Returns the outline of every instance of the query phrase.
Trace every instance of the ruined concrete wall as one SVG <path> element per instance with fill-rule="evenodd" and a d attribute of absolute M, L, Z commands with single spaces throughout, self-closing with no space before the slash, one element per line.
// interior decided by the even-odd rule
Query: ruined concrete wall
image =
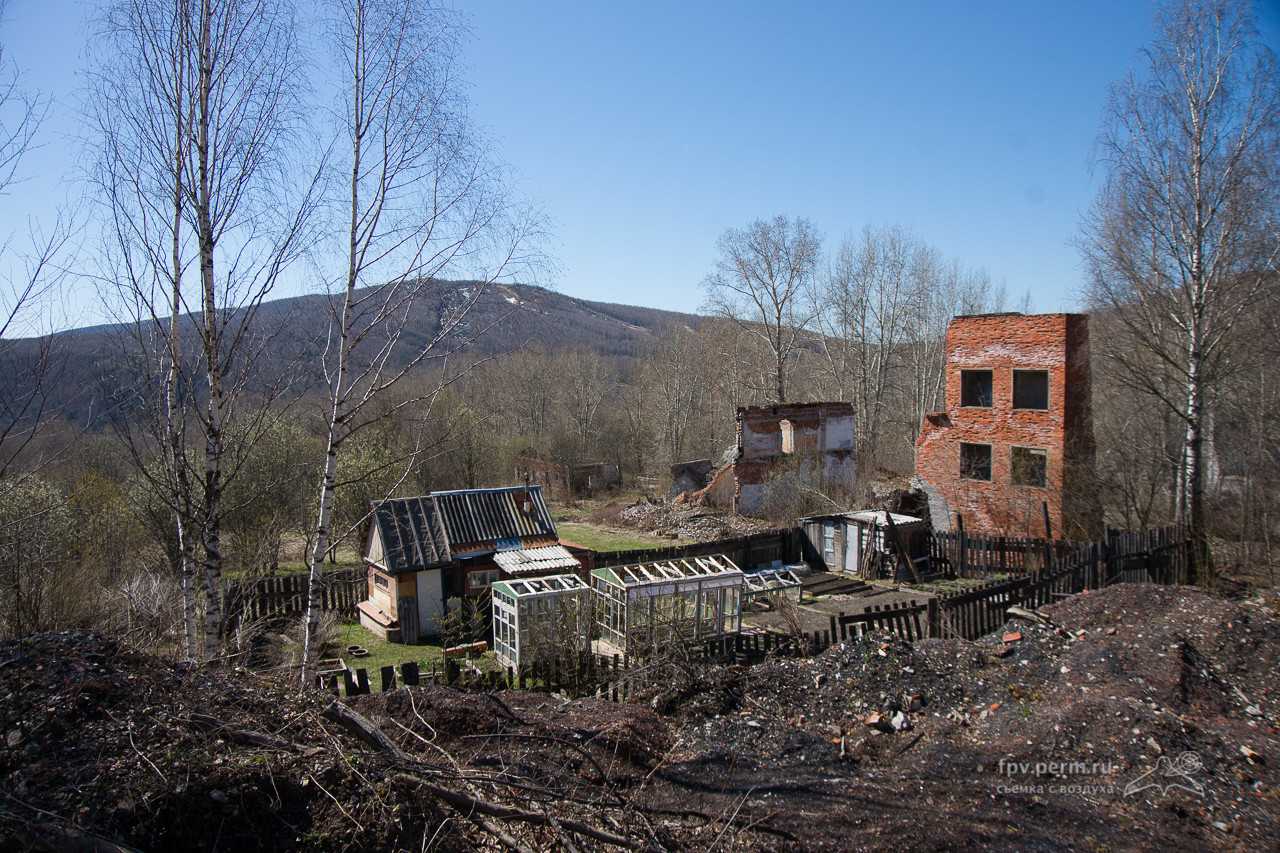
<path fill-rule="evenodd" d="M 1076 492 L 1093 472 L 1087 316 L 1074 314 L 957 316 L 947 328 L 945 411 L 926 416 L 916 447 L 916 475 L 929 494 L 935 526 L 944 527 L 961 512 L 967 532 L 1042 536 L 1044 531 L 1042 501 L 1047 503 L 1055 537 L 1095 526 L 1095 517 Z M 1045 370 L 1048 375 L 1048 407 L 1045 411 L 1013 408 L 1013 370 Z M 1013 447 L 1033 448 L 1046 451 L 1044 487 L 1012 484 Z M 989 407 L 961 406 L 961 370 L 991 370 L 991 395 Z M 991 446 L 991 479 L 987 481 L 960 477 L 961 443 Z"/>
<path fill-rule="evenodd" d="M 824 402 L 738 409 L 738 452 L 734 467 L 734 511 L 749 515 L 759 514 L 767 507 L 775 482 L 781 475 L 823 492 L 852 492 L 856 484 L 856 469 L 854 451 L 854 412 L 851 404 Z"/>
<path fill-rule="evenodd" d="M 672 484 L 670 494 L 673 497 L 684 493 L 698 491 L 706 487 L 714 469 L 711 459 L 701 459 L 675 463 L 670 466 L 670 471 Z"/>

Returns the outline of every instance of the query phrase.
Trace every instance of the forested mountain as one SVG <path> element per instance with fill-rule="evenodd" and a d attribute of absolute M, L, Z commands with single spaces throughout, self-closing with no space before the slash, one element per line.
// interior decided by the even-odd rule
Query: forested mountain
<path fill-rule="evenodd" d="M 571 297 L 542 287 L 519 284 L 486 285 L 452 337 L 452 344 L 466 359 L 508 353 L 524 348 L 544 350 L 583 350 L 607 357 L 635 357 L 668 327 L 696 327 L 702 318 L 695 315 L 636 306 L 597 302 Z M 133 365 L 141 334 L 155 338 L 168 318 L 161 318 L 162 323 L 101 325 L 60 332 L 48 340 L 31 339 L 13 342 L 7 357 L 20 364 L 40 357 L 48 343 L 57 378 L 50 390 L 49 407 L 75 421 L 98 418 L 115 399 L 145 380 L 145 371 Z M 265 302 L 258 307 L 248 328 L 254 342 L 243 350 L 253 359 L 252 373 L 260 383 L 273 383 L 285 376 L 301 392 L 320 379 L 317 357 L 325 345 L 331 317 L 329 296 L 306 295 Z M 438 332 L 443 318 L 455 312 L 459 304 L 475 296 L 476 282 L 442 281 L 416 302 L 391 360 L 410 358 L 420 342 Z M 199 313 L 186 317 L 188 350 L 194 355 Z M 0 373 L 0 389 L 11 391 L 5 384 L 31 371 L 17 368 Z"/>

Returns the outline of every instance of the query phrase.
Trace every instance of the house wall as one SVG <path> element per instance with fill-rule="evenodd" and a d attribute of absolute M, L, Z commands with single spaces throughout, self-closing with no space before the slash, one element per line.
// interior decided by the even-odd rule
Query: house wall
<path fill-rule="evenodd" d="M 806 486 L 826 492 L 852 493 L 856 485 L 856 469 L 854 449 L 854 413 L 852 404 L 835 402 L 738 408 L 738 452 L 734 467 L 734 510 L 745 515 L 759 514 L 767 507 L 773 483 L 784 474 L 796 477 Z M 791 431 L 793 452 L 784 453 L 783 428 Z"/>
<path fill-rule="evenodd" d="M 1018 315 L 1004 314 L 953 318 L 946 335 L 946 410 L 926 416 L 916 447 L 916 476 L 929 495 L 935 528 L 950 529 L 956 513 L 962 514 L 966 532 L 1017 535 L 1044 535 L 1042 502 L 1047 503 L 1054 536 L 1079 535 L 1091 531 L 1099 523 L 1088 496 L 1093 467 L 1093 450 L 1087 316 L 1076 314 Z M 1045 370 L 1049 376 L 1048 408 L 1042 411 L 1013 409 L 1013 371 L 1017 369 Z M 1012 484 L 1011 458 L 1014 445 L 1046 450 L 1046 484 L 1042 487 Z M 961 406 L 961 370 L 992 370 L 991 407 Z M 990 444 L 992 466 L 990 482 L 960 477 L 960 444 Z"/>

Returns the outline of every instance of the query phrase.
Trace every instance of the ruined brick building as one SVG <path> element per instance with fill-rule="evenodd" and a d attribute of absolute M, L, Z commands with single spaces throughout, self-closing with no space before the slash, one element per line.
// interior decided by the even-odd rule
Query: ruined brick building
<path fill-rule="evenodd" d="M 843 402 L 818 402 L 741 408 L 737 409 L 737 454 L 733 464 L 734 484 L 733 510 L 746 515 L 758 515 L 768 510 L 771 496 L 779 488 L 812 488 L 832 495 L 851 494 L 857 482 L 854 447 L 854 410 L 852 404 Z"/>
<path fill-rule="evenodd" d="M 1042 502 L 1046 503 L 1054 537 L 1094 534 L 1101 520 L 1093 479 L 1095 449 L 1092 429 L 1088 318 L 1080 314 L 992 314 L 954 317 L 946 334 L 945 411 L 926 415 L 916 446 L 916 476 L 928 495 L 934 527 L 948 530 L 961 513 L 966 532 L 1042 536 L 1045 530 Z"/>

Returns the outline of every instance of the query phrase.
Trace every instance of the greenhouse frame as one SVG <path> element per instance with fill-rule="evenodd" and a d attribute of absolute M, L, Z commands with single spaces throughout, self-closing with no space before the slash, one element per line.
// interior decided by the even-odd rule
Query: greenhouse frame
<path fill-rule="evenodd" d="M 592 571 L 592 587 L 595 593 L 596 624 L 600 643 L 599 651 L 604 654 L 643 655 L 666 643 L 711 639 L 740 632 L 744 573 L 725 555 L 714 555 L 596 569 Z"/>
<path fill-rule="evenodd" d="M 771 599 L 778 595 L 797 602 L 801 599 L 802 581 L 791 569 L 768 569 L 763 571 L 745 573 L 743 596 L 745 603 L 758 599 Z"/>
<path fill-rule="evenodd" d="M 497 659 L 502 666 L 516 669 L 546 658 L 577 654 L 587 650 L 591 625 L 591 588 L 575 573 L 542 577 L 511 579 L 494 582 L 491 588 L 494 646 Z"/>

